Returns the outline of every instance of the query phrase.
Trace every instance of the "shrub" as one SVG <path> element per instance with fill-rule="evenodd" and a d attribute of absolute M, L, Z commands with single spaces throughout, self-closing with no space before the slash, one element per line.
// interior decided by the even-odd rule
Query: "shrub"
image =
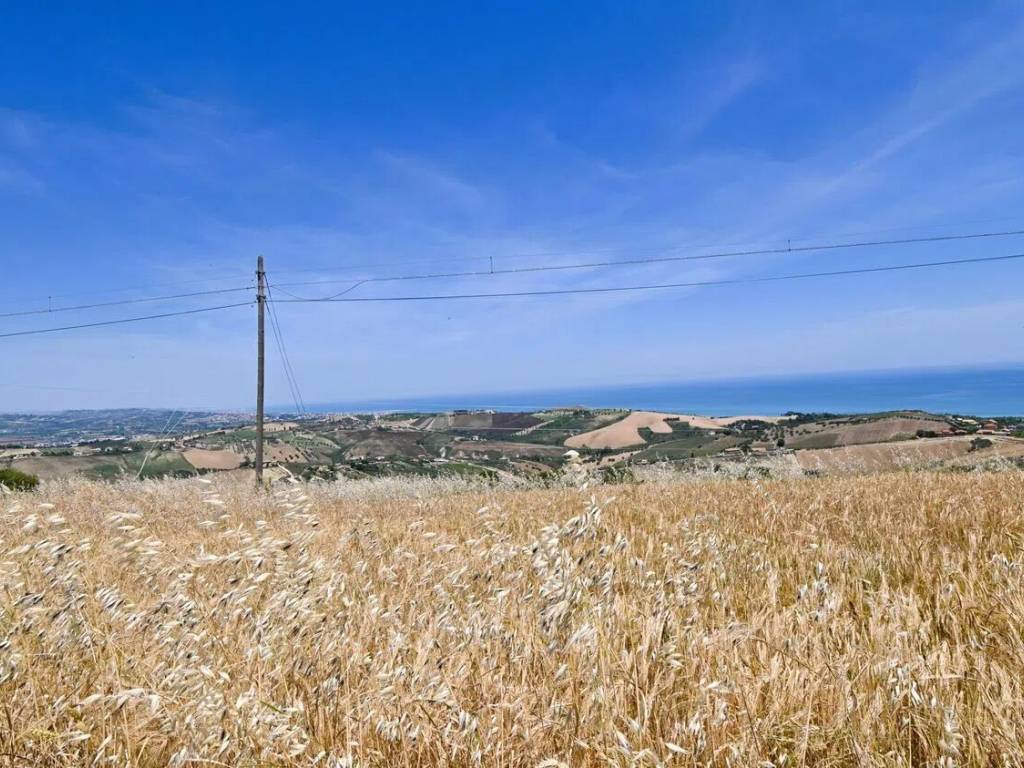
<path fill-rule="evenodd" d="M 0 469 L 0 485 L 6 486 L 9 490 L 26 491 L 33 490 L 38 484 L 38 477 L 15 469 L 8 468 Z"/>

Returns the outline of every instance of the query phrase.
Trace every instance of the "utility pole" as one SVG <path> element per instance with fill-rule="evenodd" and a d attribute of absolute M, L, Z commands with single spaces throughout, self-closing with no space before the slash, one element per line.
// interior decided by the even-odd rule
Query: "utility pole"
<path fill-rule="evenodd" d="M 264 317 L 266 300 L 265 291 L 265 281 L 264 260 L 263 256 L 258 256 L 256 274 L 257 282 L 258 333 L 257 346 L 257 374 L 255 472 L 257 487 L 263 488 L 263 453 L 264 431 L 264 375 L 265 369 L 264 346 Z"/>

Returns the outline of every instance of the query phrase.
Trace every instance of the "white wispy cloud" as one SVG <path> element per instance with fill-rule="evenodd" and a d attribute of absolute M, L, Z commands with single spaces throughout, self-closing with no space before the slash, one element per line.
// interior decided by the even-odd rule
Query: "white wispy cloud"
<path fill-rule="evenodd" d="M 922 63 L 912 86 L 899 98 L 786 157 L 760 149 L 699 141 L 757 88 L 776 87 L 770 45 L 702 73 L 681 74 L 633 94 L 612 93 L 590 117 L 598 123 L 617 104 L 645 120 L 653 146 L 613 151 L 634 139 L 628 119 L 610 145 L 575 134 L 549 115 L 525 112 L 477 144 L 384 141 L 356 152 L 324 135 L 314 142 L 301 130 L 230 103 L 150 88 L 104 125 L 0 109 L 0 194 L 46 198 L 40 221 L 61 220 L 76 247 L 110 269 L 110 281 L 148 282 L 248 280 L 256 254 L 266 255 L 272 279 L 331 279 L 331 273 L 288 273 L 288 269 L 340 269 L 339 278 L 471 269 L 585 261 L 622 258 L 688 245 L 696 254 L 714 246 L 773 244 L 792 237 L 939 225 L 1012 214 L 1024 200 L 1024 166 L 1012 143 L 987 128 L 994 121 L 1020 119 L 1012 104 L 1024 87 L 1024 70 L 1015 63 L 1024 35 L 1017 24 L 961 40 L 957 59 Z M 1007 360 L 1020 356 L 992 330 L 1019 322 L 1020 306 L 999 283 L 989 300 L 977 300 L 986 278 L 965 276 L 964 296 L 949 296 L 923 275 L 857 284 L 809 284 L 799 292 L 781 287 L 721 288 L 431 304 L 281 305 L 297 371 L 314 399 L 523 386 L 634 381 L 700 375 Z M 239 373 L 248 364 L 251 323 L 242 314 L 184 322 L 160 332 L 136 328 L 84 334 L 73 342 L 18 342 L 26 379 L 47 378 L 54 348 L 66 354 L 59 376 L 109 386 L 140 375 L 154 398 L 244 402 Z M 743 275 L 799 270 L 813 261 L 782 257 L 367 285 L 353 295 L 519 291 L 721 279 Z M 12 300 L 49 293 L 56 277 L 30 273 Z M 334 287 L 294 288 L 299 295 L 327 295 Z M 850 256 L 883 261 L 885 253 Z"/>

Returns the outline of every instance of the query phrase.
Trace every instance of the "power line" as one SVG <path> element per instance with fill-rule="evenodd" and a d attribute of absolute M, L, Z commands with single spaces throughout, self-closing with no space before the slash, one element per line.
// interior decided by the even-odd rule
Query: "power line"
<path fill-rule="evenodd" d="M 642 248 L 630 247 L 598 247 L 511 253 L 497 256 L 487 255 L 467 255 L 463 258 L 468 261 L 498 258 L 506 260 L 560 256 L 576 256 L 600 253 L 666 253 L 691 248 L 719 248 L 757 242 L 751 239 L 731 243 L 699 244 L 694 243 Z M 1021 220 L 1022 216 L 1004 216 L 940 224 L 882 228 L 843 233 L 830 233 L 829 238 L 854 237 L 893 232 L 931 230 Z M 368 264 L 347 265 L 343 268 L 329 267 L 301 268 L 286 268 L 275 270 L 279 274 L 322 273 L 334 273 L 351 272 L 359 269 L 441 261 L 445 256 L 393 260 Z M 804 242 L 821 236 L 817 234 L 809 234 L 802 237 L 785 238 L 787 246 L 795 242 Z M 782 242 L 784 238 L 777 238 L 769 242 Z"/>
<path fill-rule="evenodd" d="M 144 469 L 149 459 L 157 448 L 164 435 L 168 434 L 172 429 L 176 429 L 188 412 L 183 410 L 172 427 L 171 422 L 176 412 L 172 411 L 164 428 L 159 434 L 153 444 L 147 452 L 141 464 L 136 477 L 137 480 L 141 478 Z"/>
<path fill-rule="evenodd" d="M 276 310 L 273 305 L 270 291 L 268 286 L 267 293 L 270 312 L 271 325 L 282 361 L 282 365 L 291 394 L 297 410 L 300 415 L 305 415 L 305 407 L 294 371 L 290 362 Z"/>
<path fill-rule="evenodd" d="M 949 222 L 941 224 L 904 226 L 880 228 L 840 233 L 828 233 L 824 235 L 832 238 L 861 237 L 886 233 L 922 231 L 941 229 L 950 229 L 968 226 L 987 225 L 999 222 L 1021 221 L 1024 217 L 1018 216 L 987 217 L 980 219 L 974 219 L 967 221 Z M 787 242 L 803 242 L 823 236 L 818 233 L 807 233 L 804 237 L 787 238 Z"/>
<path fill-rule="evenodd" d="M 1024 258 L 1024 253 L 1010 255 L 939 261 L 887 266 L 760 277 L 623 286 L 507 292 L 406 296 L 305 299 L 300 298 L 277 300 L 277 303 L 344 303 L 425 301 L 461 299 L 520 297 L 610 293 L 691 287 L 699 287 L 772 282 L 836 276 L 841 276 L 887 272 L 979 263 L 1001 262 Z"/>
<path fill-rule="evenodd" d="M 287 351 L 281 326 L 274 306 L 268 302 L 272 328 L 282 360 L 283 369 L 297 409 L 300 414 L 304 414 L 305 408 L 294 372 Z M 267 285 L 267 294 L 268 300 L 273 297 Z"/>
<path fill-rule="evenodd" d="M 234 293 L 253 290 L 253 286 L 235 288 L 210 290 L 162 296 L 139 298 L 55 308 L 39 309 L 16 312 L 0 313 L 0 318 L 32 315 L 84 310 L 132 304 L 179 299 L 220 294 Z"/>
<path fill-rule="evenodd" d="M 86 328 L 115 325 L 171 317 L 195 314 L 252 305 L 252 301 L 216 306 L 134 317 L 50 328 L 14 332 L 0 333 L 0 338 L 5 338 L 49 333 Z"/>
<path fill-rule="evenodd" d="M 316 299 L 311 299 L 298 295 L 286 290 L 278 284 L 274 286 L 282 293 L 292 299 L 299 300 L 319 300 L 334 299 L 352 292 L 357 288 L 369 282 L 374 282 L 374 279 L 364 279 L 356 282 L 340 292 Z M 464 276 L 474 276 L 478 273 L 468 273 Z M 418 279 L 411 276 L 402 279 Z M 482 274 L 492 274 L 490 273 L 479 273 Z M 331 282 L 339 282 L 337 281 L 328 281 Z"/>
<path fill-rule="evenodd" d="M 271 310 L 271 326 L 282 362 L 282 366 L 290 393 L 297 413 L 302 414 L 303 410 L 300 401 L 295 382 L 291 373 L 278 325 L 275 320 L 275 312 Z"/>
<path fill-rule="evenodd" d="M 1024 230 L 1012 230 L 927 237 L 864 241 L 849 243 L 829 243 L 795 247 L 791 246 L 761 249 L 607 261 L 599 261 L 565 265 L 549 265 L 491 270 L 471 270 L 467 271 L 364 278 L 356 281 L 346 290 L 327 298 L 335 298 L 367 283 L 515 274 L 569 270 L 715 259 L 742 256 L 767 255 L 876 246 L 940 242 L 1024 235 Z M 72 311 L 209 295 L 223 294 L 252 290 L 252 286 L 234 288 L 218 289 L 62 307 L 0 313 L 0 317 L 11 317 Z M 191 284 L 210 280 L 192 280 L 159 285 L 139 286 L 62 295 L 62 298 L 79 295 L 93 295 L 139 289 Z M 280 283 L 274 284 L 281 292 L 298 299 L 307 298 L 294 295 L 281 289 L 288 287 L 337 284 L 349 280 L 318 280 Z M 572 252 L 550 251 L 501 257 L 508 258 L 568 254 Z M 284 272 L 337 271 L 333 270 L 289 270 Z M 663 252 L 667 249 L 648 249 Z"/>
<path fill-rule="evenodd" d="M 582 263 L 566 265 L 546 265 L 542 266 L 427 274 L 365 278 L 356 282 L 357 286 L 363 283 L 442 278 L 551 271 L 683 261 L 716 259 L 743 256 L 769 255 L 878 246 L 916 244 L 1024 235 L 1024 230 L 1005 231 L 925 237 L 862 241 L 850 243 L 828 243 L 794 247 L 788 244 L 784 247 L 719 252 L 708 254 L 696 254 Z M 351 281 L 335 280 L 301 281 L 275 284 L 278 288 L 314 285 L 325 285 Z M 542 252 L 533 254 L 521 254 L 524 257 L 575 255 L 567 252 Z M 647 249 L 659 252 L 670 252 L 679 248 Z M 633 252 L 644 252 L 644 249 L 633 249 Z M 489 257 L 479 255 L 480 260 Z"/>
<path fill-rule="evenodd" d="M 690 244 L 663 247 L 641 248 L 589 248 L 570 250 L 555 250 L 502 254 L 498 256 L 482 255 L 466 257 L 470 259 L 483 260 L 496 258 L 511 259 L 580 255 L 591 253 L 668 253 L 686 248 L 721 247 L 722 244 L 702 246 Z M 219 282 L 243 276 L 238 273 L 223 273 L 222 276 L 153 284 L 128 286 L 103 290 L 56 294 L 29 300 L 21 300 L 13 302 L 0 302 L 0 307 L 37 301 L 126 292 L 133 290 L 151 290 L 202 283 Z M 366 268 L 413 263 L 437 261 L 444 257 L 384 262 L 362 265 L 348 265 L 343 269 L 334 268 L 278 269 L 276 273 L 336 273 Z M 1024 234 L 1024 230 L 1008 232 L 888 241 L 876 241 L 865 245 L 899 244 L 913 242 L 929 242 L 947 239 L 964 239 L 976 237 L 991 237 Z M 732 255 L 752 255 L 816 250 L 817 246 L 805 248 L 792 248 L 791 247 L 698 256 L 693 258 L 717 258 Z M 876 233 L 927 229 L 956 226 L 952 224 L 943 224 L 866 230 L 847 234 L 853 236 Z M 1014 221 L 1022 218 L 1010 216 L 957 222 L 957 225 L 980 224 L 1002 221 Z M 313 284 L 328 284 L 347 281 L 334 280 L 296 283 L 280 283 L 277 287 Z M 435 275 L 423 276 L 409 276 L 401 279 L 424 279 Z M 809 238 L 790 238 L 787 243 L 804 241 Z M 633 260 L 611 262 L 611 264 L 633 264 Z M 563 268 L 584 268 L 589 265 L 569 265 Z M 80 308 L 73 307 L 55 311 L 67 311 Z M 20 313 L 7 313 L 0 316 L 14 316 Z M 506 270 L 495 270 L 494 274 L 502 274 Z M 849 244 L 841 247 L 854 247 L 861 244 Z M 488 270 L 478 274 L 491 274 Z M 462 276 L 461 272 L 449 276 Z M 479 273 L 470 271 L 467 276 Z M 33 314 L 31 310 L 21 314 Z M 832 234 L 833 237 L 848 236 Z M 436 275 L 441 278 L 450 275 Z"/>
<path fill-rule="evenodd" d="M 114 293 L 122 293 L 135 290 L 154 290 L 203 283 L 207 284 L 229 280 L 237 280 L 245 276 L 237 273 L 230 276 L 226 275 L 222 277 L 214 277 L 181 281 L 153 284 L 130 286 L 100 290 L 58 294 L 31 299 L 0 303 L 0 306 L 21 305 L 31 302 L 85 296 L 107 295 Z"/>
<path fill-rule="evenodd" d="M 957 241 L 1024 235 L 1024 229 L 998 232 L 989 232 L 914 238 L 862 241 L 850 243 L 828 243 L 794 247 L 790 246 L 765 249 L 721 252 L 709 254 L 692 254 L 609 261 L 598 261 L 565 265 L 550 265 L 456 272 L 366 278 L 358 281 L 340 293 L 320 300 L 334 299 L 362 285 L 373 282 L 387 282 L 532 273 L 663 263 L 710 260 L 732 257 L 774 255 L 819 251 Z M 273 285 L 279 289 L 290 287 L 335 284 L 349 280 L 326 280 L 280 283 Z M 281 290 L 295 299 L 312 300 Z"/>

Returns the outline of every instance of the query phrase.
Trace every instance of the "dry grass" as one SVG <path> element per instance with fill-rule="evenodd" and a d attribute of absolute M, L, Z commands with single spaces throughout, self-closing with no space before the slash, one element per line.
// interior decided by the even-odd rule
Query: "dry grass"
<path fill-rule="evenodd" d="M 300 487 L 265 497 L 225 478 L 212 485 L 193 480 L 122 484 L 50 484 L 40 493 L 0 498 L 0 765 L 239 766 L 571 766 L 1020 765 L 1024 735 L 1024 552 L 1024 475 L 1006 474 L 909 474 L 808 480 L 659 482 L 593 489 L 484 489 L 452 482 L 410 481 Z"/>
<path fill-rule="evenodd" d="M 230 470 L 241 466 L 243 456 L 230 450 L 220 449 L 215 450 L 195 448 L 191 448 L 183 452 L 183 457 L 189 464 L 197 469 Z M 269 447 L 276 447 L 277 444 L 271 443 Z"/>

